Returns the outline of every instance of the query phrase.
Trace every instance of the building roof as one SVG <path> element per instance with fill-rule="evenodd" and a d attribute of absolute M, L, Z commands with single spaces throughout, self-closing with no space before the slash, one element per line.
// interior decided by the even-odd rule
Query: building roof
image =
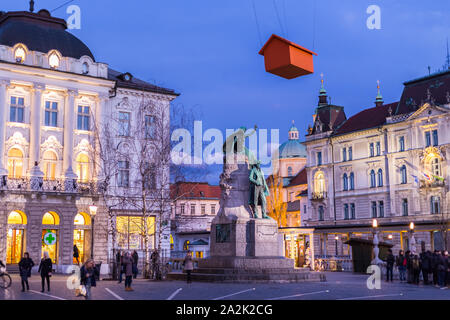
<path fill-rule="evenodd" d="M 216 200 L 220 199 L 221 194 L 221 190 L 219 186 L 210 185 L 206 182 L 178 182 L 170 185 L 172 199 L 207 199 Z"/>
<path fill-rule="evenodd" d="M 279 157 L 282 158 L 290 158 L 299 157 L 306 158 L 307 156 L 306 147 L 301 143 L 297 140 L 293 140 L 291 139 L 283 143 L 279 148 Z"/>
<path fill-rule="evenodd" d="M 389 110 L 394 111 L 398 104 L 398 102 L 393 103 L 367 109 L 365 109 L 353 116 L 348 119 L 335 131 L 335 135 L 344 134 L 361 130 L 365 129 L 374 128 L 382 125 L 386 123 L 386 119 L 389 115 Z"/>
<path fill-rule="evenodd" d="M 264 52 L 267 46 L 274 40 L 279 40 L 289 45 L 299 49 L 312 55 L 316 55 L 317 57 L 317 53 L 316 53 L 301 46 L 297 44 L 279 36 L 274 34 L 272 34 L 272 35 L 262 48 L 259 53 L 260 55 L 264 55 Z"/>
<path fill-rule="evenodd" d="M 344 107 L 340 106 L 325 104 L 327 105 L 321 105 L 316 108 L 315 122 L 311 134 L 314 134 L 324 132 L 332 131 L 339 127 L 343 123 L 347 120 L 344 110 Z M 317 123 L 321 125 L 321 127 L 318 131 L 316 127 Z"/>
<path fill-rule="evenodd" d="M 450 91 L 450 69 L 414 80 L 408 81 L 404 83 L 405 86 L 399 104 L 395 110 L 395 114 L 403 114 L 417 111 L 424 103 L 433 101 L 435 105 L 440 105 L 450 103 L 448 95 Z"/>
<path fill-rule="evenodd" d="M 139 90 L 157 93 L 173 95 L 177 96 L 180 95 L 173 90 L 161 87 L 154 85 L 134 77 L 129 73 L 122 73 L 113 69 L 108 68 L 108 79 L 111 80 L 116 81 L 117 87 L 122 88 Z M 128 81 L 126 75 L 130 76 Z"/>
<path fill-rule="evenodd" d="M 41 10 L 37 13 L 27 12 L 23 11 L 0 13 L 0 44 L 12 47 L 18 43 L 24 44 L 29 50 L 47 53 L 52 49 L 56 49 L 64 56 L 78 59 L 84 56 L 88 56 L 95 61 L 95 59 L 91 51 L 83 42 L 73 35 L 66 31 L 67 25 L 65 20 L 54 17 L 46 10 Z"/>
<path fill-rule="evenodd" d="M 307 173 L 306 168 L 303 168 L 298 174 L 291 179 L 289 185 L 285 186 L 287 187 L 290 187 L 295 186 L 307 184 Z"/>

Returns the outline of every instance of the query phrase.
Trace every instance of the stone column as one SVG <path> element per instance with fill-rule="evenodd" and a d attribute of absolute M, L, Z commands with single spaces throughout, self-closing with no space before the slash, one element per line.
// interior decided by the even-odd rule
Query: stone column
<path fill-rule="evenodd" d="M 73 166 L 73 154 L 75 113 L 75 99 L 78 94 L 78 90 L 68 90 L 65 101 L 64 116 L 64 134 L 63 167 L 63 171 L 65 175 L 65 190 L 69 192 L 75 191 L 76 187 L 75 182 L 78 177 L 73 171 L 72 164 Z"/>
<path fill-rule="evenodd" d="M 314 270 L 315 268 L 315 258 L 314 241 L 314 233 L 309 233 L 310 252 L 311 265 L 311 269 Z"/>
<path fill-rule="evenodd" d="M 8 173 L 5 162 L 5 146 L 7 114 L 6 110 L 8 104 L 6 100 L 7 87 L 10 83 L 10 80 L 0 79 L 0 178 L 8 175 Z"/>
<path fill-rule="evenodd" d="M 30 183 L 31 189 L 36 190 L 42 189 L 44 173 L 41 170 L 39 165 L 40 159 L 41 133 L 42 94 L 45 89 L 45 84 L 34 84 L 33 93 L 33 99 L 31 111 L 31 117 L 30 121 L 31 125 L 30 134 L 30 151 L 29 160 L 30 176 L 31 178 Z"/>

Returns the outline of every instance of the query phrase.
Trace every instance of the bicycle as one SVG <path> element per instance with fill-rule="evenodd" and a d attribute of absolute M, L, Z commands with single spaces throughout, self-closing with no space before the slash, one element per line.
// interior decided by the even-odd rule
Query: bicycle
<path fill-rule="evenodd" d="M 6 268 L 4 267 L 0 267 L 0 287 L 4 289 L 6 289 L 10 287 L 12 282 L 10 275 L 6 272 Z"/>

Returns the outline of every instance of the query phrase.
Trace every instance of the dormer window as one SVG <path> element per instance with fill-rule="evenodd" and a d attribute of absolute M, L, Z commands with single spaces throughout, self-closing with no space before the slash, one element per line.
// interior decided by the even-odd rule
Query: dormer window
<path fill-rule="evenodd" d="M 127 73 L 122 74 L 118 77 L 120 78 L 124 81 L 129 82 L 132 80 L 132 76 L 131 74 L 127 72 Z"/>
<path fill-rule="evenodd" d="M 20 46 L 15 50 L 14 54 L 15 60 L 18 63 L 23 63 L 25 60 L 26 56 L 26 52 L 24 48 Z"/>
<path fill-rule="evenodd" d="M 84 75 L 89 73 L 89 66 L 87 62 L 84 62 L 82 65 L 82 74 L 84 74 Z"/>
<path fill-rule="evenodd" d="M 49 64 L 51 68 L 56 69 L 60 66 L 60 59 L 56 52 L 54 52 L 50 54 L 49 59 Z"/>

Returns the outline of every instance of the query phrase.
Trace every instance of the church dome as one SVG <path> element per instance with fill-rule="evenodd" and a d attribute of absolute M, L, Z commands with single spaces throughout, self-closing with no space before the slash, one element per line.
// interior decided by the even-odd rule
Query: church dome
<path fill-rule="evenodd" d="M 279 157 L 282 158 L 295 158 L 297 157 L 306 158 L 306 147 L 299 142 L 299 133 L 293 122 L 291 127 L 289 130 L 289 140 L 281 145 L 279 148 Z"/>
<path fill-rule="evenodd" d="M 73 35 L 66 31 L 67 25 L 65 20 L 53 17 L 50 14 L 47 10 L 42 10 L 37 13 L 26 12 L 24 11 L 0 13 L 0 45 L 4 45 L 12 47 L 19 43 L 25 44 L 28 50 L 46 53 L 54 49 L 58 50 L 63 56 L 79 59 L 83 56 L 88 56 L 95 61 L 93 54 L 90 50 L 83 42 Z"/>

